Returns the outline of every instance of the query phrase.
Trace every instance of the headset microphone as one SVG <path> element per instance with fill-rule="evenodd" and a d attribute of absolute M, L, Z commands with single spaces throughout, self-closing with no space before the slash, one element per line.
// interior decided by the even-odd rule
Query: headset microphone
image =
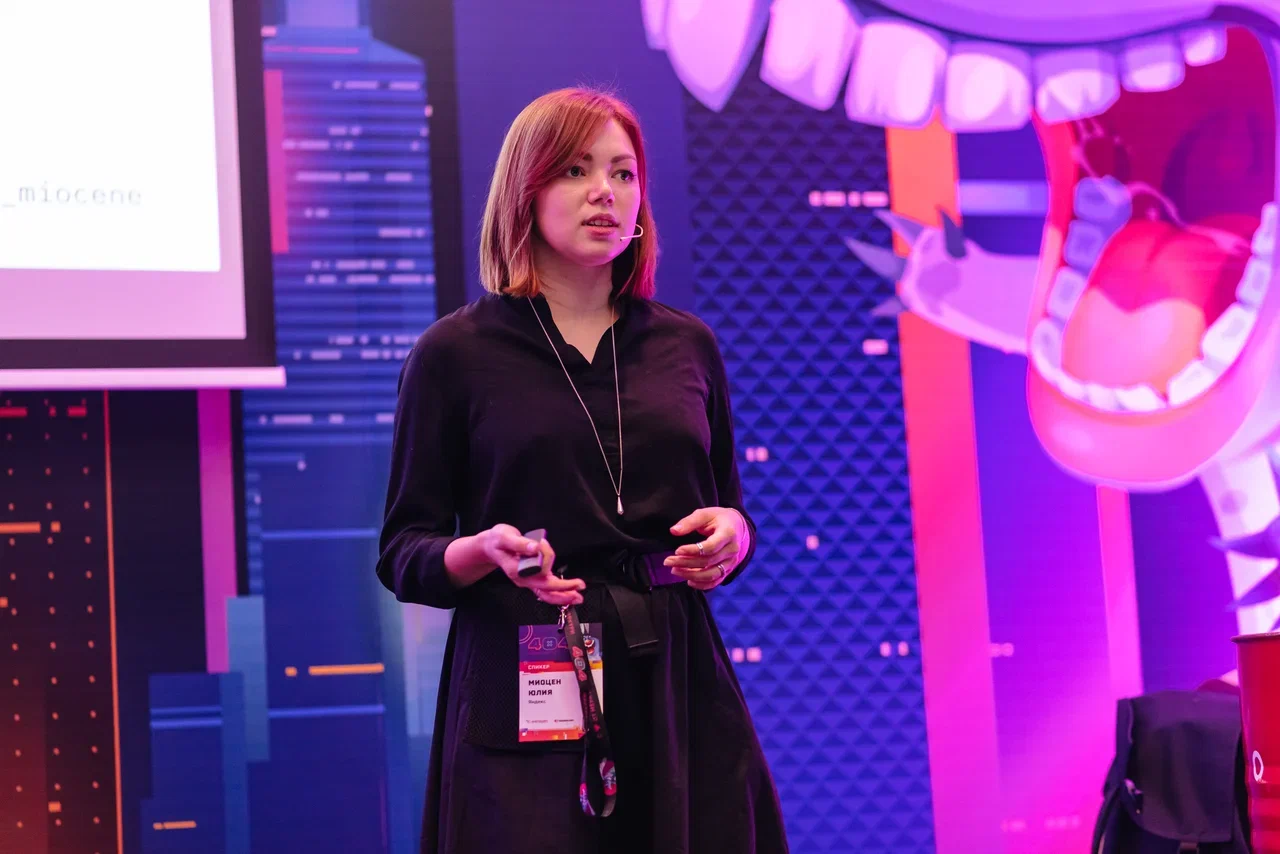
<path fill-rule="evenodd" d="M 619 241 L 625 241 L 643 236 L 644 232 L 643 228 L 637 224 L 636 227 L 639 231 L 635 234 L 629 235 L 618 238 Z"/>

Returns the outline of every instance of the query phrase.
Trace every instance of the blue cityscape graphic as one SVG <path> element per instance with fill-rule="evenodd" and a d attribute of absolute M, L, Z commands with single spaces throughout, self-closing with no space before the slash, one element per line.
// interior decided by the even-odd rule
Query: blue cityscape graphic
<path fill-rule="evenodd" d="M 142 805 L 144 854 L 223 852 L 416 852 L 437 684 L 449 613 L 401 606 L 380 587 L 373 570 L 386 481 L 398 371 L 410 345 L 436 316 L 429 172 L 429 109 L 423 61 L 379 42 L 364 28 L 325 29 L 264 27 L 268 136 L 281 169 L 272 173 L 273 212 L 287 211 L 287 228 L 274 242 L 275 304 L 279 358 L 288 371 L 288 388 L 243 393 L 243 432 L 248 594 L 227 603 L 231 672 L 157 674 L 150 681 L 153 796 Z"/>

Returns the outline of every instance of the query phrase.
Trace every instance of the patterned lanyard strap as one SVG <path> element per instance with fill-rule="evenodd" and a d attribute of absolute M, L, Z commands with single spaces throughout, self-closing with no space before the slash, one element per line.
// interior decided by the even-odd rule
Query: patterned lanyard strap
<path fill-rule="evenodd" d="M 617 783 L 610 739 L 599 701 L 599 697 L 576 608 L 564 605 L 561 609 L 561 624 L 570 653 L 579 690 L 584 722 L 584 753 L 579 793 L 582 810 L 589 816 L 608 817 L 613 811 L 616 803 Z"/>

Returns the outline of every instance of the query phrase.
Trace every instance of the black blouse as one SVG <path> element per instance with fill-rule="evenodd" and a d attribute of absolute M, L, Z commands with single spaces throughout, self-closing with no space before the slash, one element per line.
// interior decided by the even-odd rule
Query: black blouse
<path fill-rule="evenodd" d="M 504 522 L 524 531 L 542 527 L 567 573 L 618 554 L 667 551 L 702 538 L 697 533 L 677 539 L 669 528 L 695 509 L 712 505 L 736 508 L 747 518 L 754 550 L 755 528 L 743 505 L 735 453 L 728 381 L 714 333 L 695 316 L 650 300 L 621 300 L 615 327 L 623 441 L 622 518 L 615 513 L 617 500 L 594 432 L 547 338 L 549 334 L 591 415 L 616 479 L 619 462 L 613 347 L 607 330 L 591 363 L 560 336 L 545 300 L 488 295 L 434 323 L 419 339 L 402 367 L 394 432 L 392 464 L 377 573 L 400 601 L 453 608 L 474 588 L 454 589 L 445 572 L 444 553 L 451 540 Z M 497 570 L 475 586 L 511 583 Z M 748 561 L 744 559 L 726 583 L 738 576 Z"/>

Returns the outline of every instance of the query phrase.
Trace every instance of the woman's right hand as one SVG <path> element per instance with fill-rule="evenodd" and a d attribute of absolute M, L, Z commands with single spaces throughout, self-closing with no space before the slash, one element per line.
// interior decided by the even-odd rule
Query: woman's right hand
<path fill-rule="evenodd" d="M 515 585 L 531 590 L 540 601 L 556 606 L 581 604 L 584 600 L 580 592 L 586 587 L 582 579 L 564 579 L 553 574 L 555 552 L 547 540 L 536 541 L 526 538 L 513 525 L 499 524 L 477 535 L 485 561 L 500 568 Z M 540 572 L 522 578 L 518 573 L 518 564 L 523 558 L 540 553 L 542 557 Z"/>

